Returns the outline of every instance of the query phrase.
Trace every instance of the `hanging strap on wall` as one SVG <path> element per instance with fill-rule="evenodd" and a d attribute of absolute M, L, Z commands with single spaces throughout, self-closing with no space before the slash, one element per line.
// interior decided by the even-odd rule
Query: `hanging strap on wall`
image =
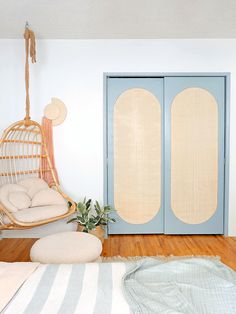
<path fill-rule="evenodd" d="M 30 121 L 30 107 L 29 88 L 29 53 L 31 58 L 32 63 L 35 63 L 36 61 L 36 49 L 35 36 L 33 31 L 29 29 L 28 23 L 26 23 L 25 32 L 24 31 L 25 47 L 26 54 L 25 67 L 25 80 L 26 100 L 26 107 L 25 109 L 26 113 L 25 117 L 26 123 L 29 119 Z"/>

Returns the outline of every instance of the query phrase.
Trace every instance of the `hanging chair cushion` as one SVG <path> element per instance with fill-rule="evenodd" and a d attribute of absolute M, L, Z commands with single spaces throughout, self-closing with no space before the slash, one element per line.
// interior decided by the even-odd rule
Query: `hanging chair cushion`
<path fill-rule="evenodd" d="M 40 206 L 55 205 L 55 204 L 60 205 L 66 205 L 66 201 L 65 200 L 62 196 L 61 194 L 54 190 L 49 188 L 47 188 L 36 193 L 32 199 L 32 207 Z"/>
<path fill-rule="evenodd" d="M 22 208 L 29 207 L 31 204 L 30 198 L 28 197 L 26 188 L 20 185 L 16 184 L 6 184 L 0 187 L 0 202 L 4 207 L 8 209 L 8 211 L 13 213 L 18 211 L 18 210 Z"/>
<path fill-rule="evenodd" d="M 21 191 L 14 191 L 16 192 L 9 193 L 8 198 L 9 202 L 10 202 L 19 210 L 30 207 L 31 205 L 31 199 L 29 195 L 25 192 Z"/>
<path fill-rule="evenodd" d="M 48 219 L 57 217 L 67 213 L 68 209 L 67 203 L 60 193 L 53 189 L 48 186 L 46 182 L 41 179 L 37 178 L 31 178 L 20 181 L 19 184 L 9 184 L 3 185 L 0 189 L 0 201 L 5 208 L 10 212 L 11 212 L 15 219 L 21 222 L 30 223 L 37 222 Z M 7 224 L 11 222 L 7 216 L 5 215 L 3 219 L 5 224 Z"/>
<path fill-rule="evenodd" d="M 13 214 L 13 215 L 18 221 L 28 223 L 32 223 L 41 221 L 56 217 L 64 214 L 68 212 L 68 207 L 65 205 L 52 205 L 48 206 L 45 206 L 33 207 L 20 210 L 14 213 Z M 3 218 L 3 222 L 8 225 L 10 222 L 9 218 L 5 215 Z"/>
<path fill-rule="evenodd" d="M 42 179 L 38 178 L 34 177 L 36 178 L 29 178 L 21 180 L 17 183 L 27 189 L 27 192 L 30 197 L 33 198 L 36 193 L 44 189 L 48 189 L 49 187 L 47 183 Z"/>

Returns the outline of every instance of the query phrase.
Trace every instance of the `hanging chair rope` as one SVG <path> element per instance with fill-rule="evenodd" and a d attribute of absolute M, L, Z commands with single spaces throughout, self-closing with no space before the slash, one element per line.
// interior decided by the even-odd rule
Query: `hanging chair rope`
<path fill-rule="evenodd" d="M 35 63 L 36 61 L 36 51 L 35 36 L 33 31 L 31 30 L 26 26 L 24 34 L 25 44 L 26 57 L 25 64 L 25 80 L 26 100 L 26 111 L 25 120 L 26 122 L 30 120 L 30 107 L 29 88 L 29 55 L 30 55 L 32 63 Z"/>

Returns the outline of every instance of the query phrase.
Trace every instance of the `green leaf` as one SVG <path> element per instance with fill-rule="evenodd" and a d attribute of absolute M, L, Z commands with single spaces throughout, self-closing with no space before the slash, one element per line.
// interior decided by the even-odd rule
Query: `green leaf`
<path fill-rule="evenodd" d="M 77 211 L 81 212 L 82 213 L 86 212 L 86 205 L 85 204 L 80 202 L 80 203 L 77 204 Z"/>
<path fill-rule="evenodd" d="M 88 229 L 91 230 L 95 229 L 95 227 L 96 227 L 94 223 L 90 222 L 89 222 L 87 226 Z"/>
<path fill-rule="evenodd" d="M 78 223 L 79 222 L 83 224 L 85 223 L 85 219 L 83 217 L 79 217 L 78 219 Z"/>
<path fill-rule="evenodd" d="M 100 211 L 96 206 L 94 207 L 97 214 L 98 216 L 100 212 Z"/>
<path fill-rule="evenodd" d="M 89 199 L 85 204 L 86 205 L 86 209 L 89 209 L 91 204 L 91 201 L 93 200 Z"/>
<path fill-rule="evenodd" d="M 96 207 L 100 210 L 101 210 L 100 203 L 99 205 L 98 201 L 94 202 L 96 203 Z"/>
<path fill-rule="evenodd" d="M 104 206 L 103 210 L 104 212 L 105 215 L 106 213 L 106 215 L 114 211 L 115 210 L 111 207 L 107 205 L 108 206 Z"/>
<path fill-rule="evenodd" d="M 73 218 L 69 220 L 68 219 L 67 224 L 77 220 L 77 218 Z"/>

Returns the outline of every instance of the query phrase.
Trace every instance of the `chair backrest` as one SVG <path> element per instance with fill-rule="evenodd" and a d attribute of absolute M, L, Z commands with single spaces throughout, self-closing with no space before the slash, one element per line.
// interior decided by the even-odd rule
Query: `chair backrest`
<path fill-rule="evenodd" d="M 50 171 L 56 183 L 55 177 L 48 154 L 43 131 L 41 127 L 37 122 L 30 120 L 23 120 L 15 123 L 5 130 L 0 141 L 0 185 L 8 183 L 15 183 L 27 177 L 38 177 L 43 178 L 43 172 Z"/>

